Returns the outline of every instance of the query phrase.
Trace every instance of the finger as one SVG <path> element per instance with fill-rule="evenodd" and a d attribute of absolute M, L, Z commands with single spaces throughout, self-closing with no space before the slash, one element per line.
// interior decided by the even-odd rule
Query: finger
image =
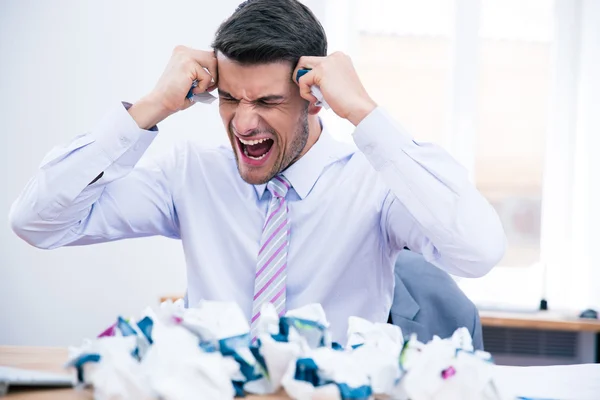
<path fill-rule="evenodd" d="M 318 100 L 311 92 L 311 87 L 315 84 L 314 80 L 316 75 L 314 71 L 310 71 L 304 75 L 299 79 L 298 84 L 300 92 L 301 97 L 308 101 L 312 104 L 317 104 Z"/>
<path fill-rule="evenodd" d="M 210 79 L 210 81 L 207 81 L 206 90 L 204 84 L 200 85 L 200 83 L 204 78 L 198 80 L 195 87 L 191 89 L 193 94 L 197 94 L 210 91 L 215 89 L 216 88 L 216 84 L 214 83 L 214 79 L 210 75 L 206 69 L 207 68 L 201 68 L 210 76 L 205 79 Z"/>
<path fill-rule="evenodd" d="M 183 105 L 180 110 L 182 110 L 182 111 L 187 109 L 195 104 L 195 100 L 193 96 L 187 98 L 186 99 Z"/>
<path fill-rule="evenodd" d="M 327 57 L 308 56 L 304 56 L 299 59 L 298 65 L 305 68 L 309 69 L 313 69 L 321 63 Z"/>
<path fill-rule="evenodd" d="M 196 88 L 194 88 L 192 92 L 195 94 L 206 92 L 208 87 L 214 85 L 213 77 L 203 68 L 200 64 L 194 63 L 193 70 L 194 79 L 198 81 Z"/>
<path fill-rule="evenodd" d="M 192 91 L 193 94 L 198 94 L 206 92 L 210 92 L 214 91 L 217 87 L 216 85 L 211 85 L 207 87 L 206 90 L 202 90 L 198 88 L 194 88 Z"/>
<path fill-rule="evenodd" d="M 215 86 L 218 82 L 217 59 L 213 51 L 208 52 L 192 49 L 190 49 L 190 54 L 193 59 L 199 64 L 203 67 L 207 69 L 209 74 L 212 76 Z"/>
<path fill-rule="evenodd" d="M 325 57 L 302 56 L 299 60 L 294 71 L 292 76 L 295 83 L 298 83 L 296 78 L 299 70 L 304 69 L 309 69 L 309 70 L 313 69 L 321 63 L 325 58 Z"/>

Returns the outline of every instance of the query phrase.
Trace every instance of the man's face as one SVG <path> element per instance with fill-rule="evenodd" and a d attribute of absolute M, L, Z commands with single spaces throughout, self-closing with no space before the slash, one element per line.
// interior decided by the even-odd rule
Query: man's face
<path fill-rule="evenodd" d="M 239 172 L 243 180 L 251 184 L 260 184 L 265 183 L 298 159 L 302 155 L 308 139 L 308 102 L 301 98 L 298 87 L 291 79 L 292 67 L 289 63 L 274 63 L 251 66 L 243 66 L 218 53 L 218 74 L 219 108 L 221 116 L 236 157 Z"/>

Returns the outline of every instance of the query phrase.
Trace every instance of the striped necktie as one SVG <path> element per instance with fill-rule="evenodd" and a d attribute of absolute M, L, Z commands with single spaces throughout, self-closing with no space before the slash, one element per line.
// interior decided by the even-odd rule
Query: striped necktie
<path fill-rule="evenodd" d="M 286 312 L 286 298 L 287 256 L 289 243 L 290 225 L 288 214 L 288 208 L 285 197 L 291 185 L 283 175 L 278 175 L 267 183 L 267 188 L 272 196 L 269 205 L 266 222 L 263 227 L 257 261 L 251 325 L 251 333 L 254 341 L 259 318 L 262 305 L 269 302 L 274 304 L 276 310 L 280 316 Z"/>

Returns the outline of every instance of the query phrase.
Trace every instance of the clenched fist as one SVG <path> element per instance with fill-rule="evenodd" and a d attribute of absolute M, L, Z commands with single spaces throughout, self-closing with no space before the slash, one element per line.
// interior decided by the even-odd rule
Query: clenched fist
<path fill-rule="evenodd" d="M 198 82 L 192 93 L 196 94 L 214 90 L 217 85 L 217 60 L 213 52 L 192 49 L 184 46 L 177 46 L 174 51 L 165 69 L 153 90 L 130 108 L 129 112 L 140 128 L 147 129 L 155 125 L 169 116 L 181 110 L 188 109 L 193 103 L 186 96 L 194 81 Z"/>

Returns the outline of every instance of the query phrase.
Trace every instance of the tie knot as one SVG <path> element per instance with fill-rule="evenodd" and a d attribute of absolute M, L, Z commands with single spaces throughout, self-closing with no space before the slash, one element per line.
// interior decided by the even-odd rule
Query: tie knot
<path fill-rule="evenodd" d="M 267 188 L 271 193 L 273 197 L 280 198 L 285 198 L 286 195 L 291 186 L 289 182 L 283 175 L 279 174 L 272 179 L 267 183 Z"/>

